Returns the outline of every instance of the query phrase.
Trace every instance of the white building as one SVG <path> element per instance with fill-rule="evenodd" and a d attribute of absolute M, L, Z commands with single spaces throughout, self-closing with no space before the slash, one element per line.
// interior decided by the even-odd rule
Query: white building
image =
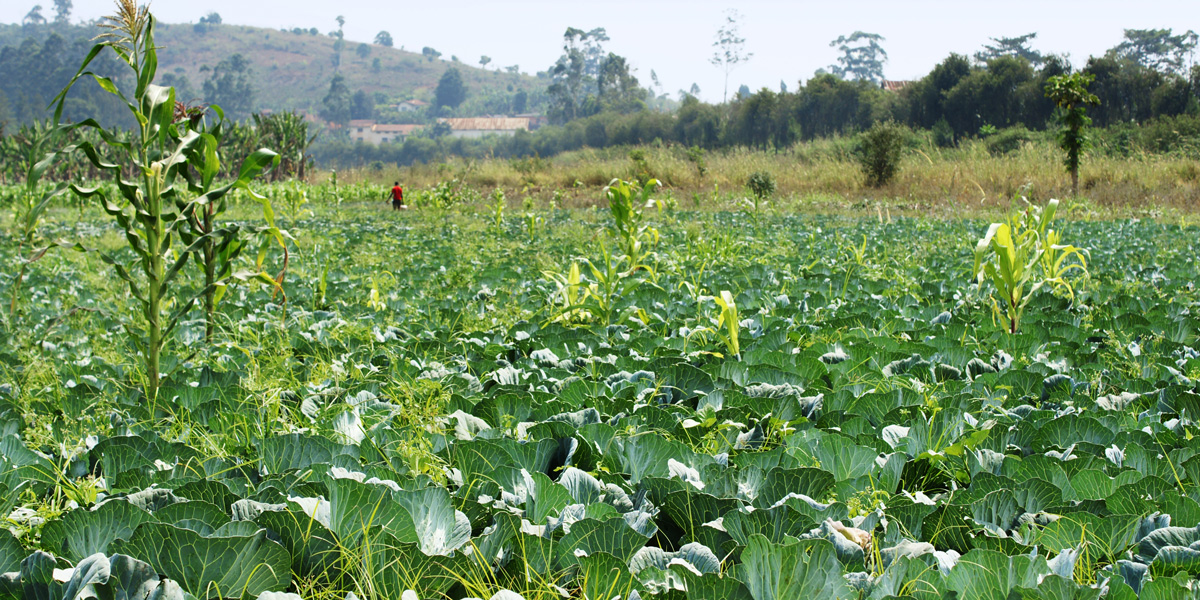
<path fill-rule="evenodd" d="M 424 109 L 429 106 L 429 103 L 416 99 L 412 99 L 399 103 L 396 107 L 399 112 L 417 112 Z"/>
<path fill-rule="evenodd" d="M 478 117 L 476 118 L 447 118 L 439 119 L 439 122 L 448 124 L 451 129 L 450 137 L 459 138 L 481 138 L 487 135 L 499 135 L 503 136 L 512 135 L 521 130 L 529 131 L 533 128 L 530 117 Z"/>
<path fill-rule="evenodd" d="M 406 138 L 422 128 L 424 126 L 412 124 L 378 124 L 370 120 L 352 120 L 349 126 L 350 140 L 368 143 L 375 145 L 397 142 L 402 142 Z"/>

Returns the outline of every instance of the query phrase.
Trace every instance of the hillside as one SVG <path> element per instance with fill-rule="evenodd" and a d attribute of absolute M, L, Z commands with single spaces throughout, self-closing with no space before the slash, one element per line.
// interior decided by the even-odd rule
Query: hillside
<path fill-rule="evenodd" d="M 209 26 L 198 31 L 191 24 L 161 24 L 158 37 L 162 47 L 159 56 L 161 73 L 184 73 L 197 90 L 204 79 L 203 66 L 212 66 L 234 54 L 241 54 L 250 60 L 255 84 L 255 103 L 258 109 L 284 110 L 293 109 L 316 109 L 327 91 L 334 72 L 334 40 L 329 35 L 290 32 L 236 25 Z M 420 54 L 373 44 L 369 44 L 370 54 L 363 58 L 355 52 L 362 42 L 347 40 L 339 71 L 346 79 L 347 86 L 354 91 L 361 89 L 370 94 L 381 92 L 390 99 L 418 98 L 430 101 L 439 79 L 447 68 L 457 65 L 471 94 L 508 92 L 508 86 L 529 92 L 546 86 L 533 77 L 492 71 L 439 59 L 429 61 Z M 372 66 L 376 57 L 381 63 L 377 73 Z"/>
<path fill-rule="evenodd" d="M 328 90 L 334 73 L 334 38 L 324 34 L 299 33 L 237 25 L 204 25 L 159 23 L 156 40 L 159 45 L 160 76 L 185 77 L 193 95 L 199 97 L 210 68 L 238 53 L 249 61 L 254 110 L 304 110 L 316 112 Z M 421 54 L 373 44 L 366 45 L 370 52 L 363 56 L 358 53 L 360 41 L 346 40 L 339 70 L 351 92 L 363 90 L 383 104 L 414 98 L 431 101 L 440 76 L 453 65 L 459 69 L 469 93 L 462 110 L 464 114 L 506 111 L 514 94 L 523 90 L 532 98 L 540 96 L 547 85 L 535 77 L 483 69 L 445 59 L 429 60 Z M 4 93 L 8 96 L 9 117 L 21 122 L 44 114 L 43 107 L 78 65 L 97 30 L 92 26 L 26 25 L 0 25 L 0 73 L 8 73 L 7 81 L 0 81 L 0 120 L 4 119 Z M 52 48 L 46 42 L 56 35 L 68 41 Z M 43 75 L 37 78 L 24 77 L 35 65 Z"/>

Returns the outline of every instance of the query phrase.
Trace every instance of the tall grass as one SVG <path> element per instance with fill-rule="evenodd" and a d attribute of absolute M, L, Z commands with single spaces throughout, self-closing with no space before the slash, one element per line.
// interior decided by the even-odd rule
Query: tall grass
<path fill-rule="evenodd" d="M 702 204 L 724 195 L 746 197 L 749 175 L 761 171 L 774 175 L 782 208 L 793 208 L 817 198 L 840 202 L 883 202 L 901 211 L 961 213 L 963 209 L 1003 209 L 1017 193 L 1036 201 L 1071 197 L 1071 180 L 1061 169 L 1062 155 L 1049 138 L 1029 140 L 1010 153 L 995 155 L 985 140 L 967 140 L 956 148 L 942 148 L 920 138 L 909 146 L 893 181 L 877 189 L 867 185 L 857 161 L 856 141 L 851 138 L 835 138 L 800 144 L 779 152 L 735 148 L 707 153 L 707 172 L 702 174 L 681 146 L 643 147 L 650 174 L 666 185 L 666 191 L 683 202 L 697 195 Z M 558 206 L 588 206 L 602 202 L 601 189 L 615 177 L 634 178 L 637 172 L 628 147 L 585 149 L 534 161 L 452 159 L 446 163 L 342 171 L 343 181 L 383 185 L 399 179 L 410 188 L 426 188 L 453 177 L 476 189 L 503 188 L 517 201 L 526 196 L 548 199 L 557 190 L 565 199 Z M 1119 158 L 1099 149 L 1086 156 L 1080 172 L 1080 200 L 1091 207 L 1124 213 L 1142 208 L 1194 211 L 1200 208 L 1200 164 L 1185 156 L 1138 153 Z"/>

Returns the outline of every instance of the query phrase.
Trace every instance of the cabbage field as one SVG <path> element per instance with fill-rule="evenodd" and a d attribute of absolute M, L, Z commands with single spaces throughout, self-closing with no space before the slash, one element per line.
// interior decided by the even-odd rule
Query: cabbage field
<path fill-rule="evenodd" d="M 1020 245 L 1018 221 L 990 232 L 987 221 L 825 216 L 645 208 L 639 189 L 618 182 L 611 201 L 586 210 L 532 208 L 519 215 L 478 203 L 395 212 L 363 196 L 286 211 L 295 183 L 260 190 L 275 199 L 280 236 L 248 242 L 237 268 L 280 272 L 279 285 L 252 278 L 222 288 L 210 338 L 201 305 L 185 310 L 163 346 L 161 384 L 152 403 L 143 390 L 145 357 L 131 332 L 142 309 L 114 265 L 137 263 L 120 227 L 95 209 L 52 208 L 38 235 L 110 253 L 54 249 L 29 265 L 21 238 L 0 239 L 4 325 L 0 347 L 0 597 L 74 600 L 92 598 L 427 599 L 431 598 L 744 599 L 1195 599 L 1200 563 L 1200 365 L 1197 228 L 1147 221 L 1057 221 L 1029 246 Z M 1014 257 L 1030 257 L 1019 294 L 1019 323 L 1009 318 L 1003 271 L 1008 233 Z M 258 214 L 244 198 L 230 208 L 229 222 L 251 226 Z M 199 292 L 205 275 L 189 263 L 174 284 Z M 1053 252 L 1080 267 L 1060 272 L 1038 260 Z"/>

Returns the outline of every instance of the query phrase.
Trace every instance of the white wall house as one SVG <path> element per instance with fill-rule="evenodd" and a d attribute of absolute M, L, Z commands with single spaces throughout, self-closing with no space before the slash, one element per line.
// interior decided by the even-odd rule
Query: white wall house
<path fill-rule="evenodd" d="M 416 99 L 412 99 L 399 103 L 396 107 L 399 112 L 417 112 L 429 106 L 429 103 Z"/>
<path fill-rule="evenodd" d="M 531 119 L 526 117 L 479 117 L 477 118 L 447 118 L 439 119 L 439 122 L 448 124 L 451 129 L 450 136 L 456 138 L 481 138 L 487 135 L 499 135 L 503 136 L 512 135 L 521 130 L 531 131 Z"/>
<path fill-rule="evenodd" d="M 377 145 L 387 143 L 402 142 L 406 138 L 422 128 L 424 126 L 412 124 L 379 124 L 369 120 L 352 120 L 349 125 L 349 134 L 351 140 Z"/>

